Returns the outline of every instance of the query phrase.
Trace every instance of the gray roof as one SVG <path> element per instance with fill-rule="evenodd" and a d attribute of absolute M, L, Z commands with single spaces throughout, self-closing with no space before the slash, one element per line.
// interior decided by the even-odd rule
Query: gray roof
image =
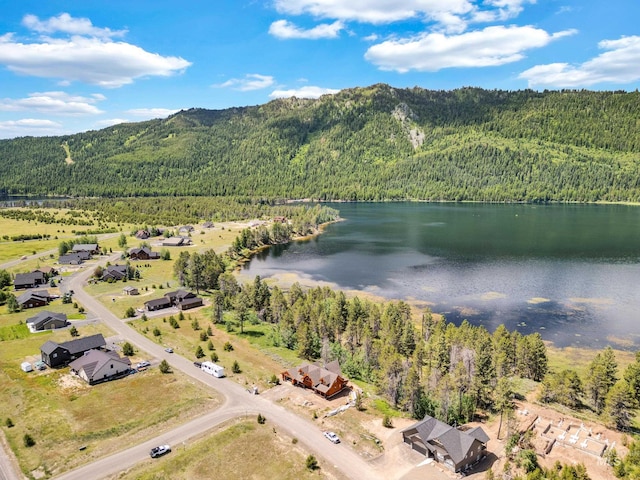
<path fill-rule="evenodd" d="M 144 303 L 146 304 L 144 305 L 151 306 L 172 305 L 168 298 L 166 298 L 162 297 L 162 298 L 150 300 Z"/>
<path fill-rule="evenodd" d="M 65 342 L 58 344 L 62 347 L 68 350 L 72 355 L 83 352 L 88 350 L 102 347 L 106 346 L 106 341 L 101 333 L 90 336 L 81 338 Z"/>
<path fill-rule="evenodd" d="M 59 346 L 59 344 L 53 341 L 49 340 L 43 344 L 40 348 L 41 352 L 47 355 L 49 355 L 55 351 Z"/>
<path fill-rule="evenodd" d="M 33 299 L 48 301 L 49 297 L 49 294 L 47 290 L 38 290 L 26 292 L 21 295 L 16 299 L 19 304 L 26 303 L 28 300 Z"/>
<path fill-rule="evenodd" d="M 72 249 L 74 252 L 85 251 L 93 251 L 98 250 L 98 244 L 75 244 Z"/>
<path fill-rule="evenodd" d="M 62 322 L 67 322 L 67 315 L 63 313 L 59 313 L 47 311 L 42 311 L 36 315 L 27 319 L 26 322 L 27 324 L 31 323 L 35 325 L 36 327 L 50 320 L 58 320 Z"/>
<path fill-rule="evenodd" d="M 43 272 L 39 271 L 36 271 L 28 273 L 19 273 L 15 275 L 14 285 L 35 284 L 37 280 L 45 281 L 45 276 Z"/>
<path fill-rule="evenodd" d="M 446 451 L 454 462 L 456 464 L 460 463 L 465 457 L 471 448 L 475 440 L 485 443 L 490 439 L 480 426 L 466 432 L 461 431 L 447 424 L 427 415 L 423 420 L 402 431 L 401 433 L 416 431 L 425 445 L 435 442 L 439 443 Z"/>
<path fill-rule="evenodd" d="M 98 350 L 89 350 L 81 357 L 75 360 L 69 364 L 70 368 L 76 371 L 84 370 L 87 378 L 91 380 L 94 372 L 99 369 L 110 360 L 114 360 L 119 361 L 129 366 L 132 364 L 128 357 L 121 358 L 116 352 L 106 352 Z"/>

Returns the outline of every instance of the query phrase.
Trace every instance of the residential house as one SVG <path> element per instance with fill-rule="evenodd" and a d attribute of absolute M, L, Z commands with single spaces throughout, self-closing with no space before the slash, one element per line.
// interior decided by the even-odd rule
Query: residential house
<path fill-rule="evenodd" d="M 163 309 L 168 308 L 172 306 L 172 304 L 168 298 L 164 297 L 148 301 L 144 303 L 146 311 L 154 311 Z"/>
<path fill-rule="evenodd" d="M 288 223 L 288 219 L 286 217 L 282 216 L 277 216 L 273 218 L 273 222 L 276 223 L 280 223 L 284 224 Z"/>
<path fill-rule="evenodd" d="M 208 228 L 206 229 L 214 228 L 214 223 L 210 221 L 208 221 L 203 223 L 202 228 Z"/>
<path fill-rule="evenodd" d="M 47 311 L 42 311 L 36 315 L 27 319 L 26 323 L 30 331 L 33 333 L 37 331 L 49 330 L 66 327 L 68 324 L 67 315 L 63 313 L 58 313 Z"/>
<path fill-rule="evenodd" d="M 46 342 L 40 347 L 41 353 L 41 360 L 46 363 L 49 367 L 55 367 L 64 366 L 83 355 L 87 351 L 94 349 L 104 349 L 106 342 L 102 334 L 98 334 L 80 338 L 59 344 L 50 340 Z"/>
<path fill-rule="evenodd" d="M 178 290 L 176 291 L 168 292 L 161 298 L 145 302 L 145 306 L 146 310 L 151 311 L 158 310 L 175 306 L 181 310 L 185 310 L 203 305 L 203 301 L 202 298 L 196 296 L 194 293 L 183 290 Z"/>
<path fill-rule="evenodd" d="M 69 364 L 70 370 L 91 385 L 92 385 L 128 375 L 131 369 L 131 363 L 130 359 L 126 357 L 122 358 L 116 352 L 97 350 L 93 349 L 86 352 L 80 357 L 73 361 Z"/>
<path fill-rule="evenodd" d="M 39 307 L 44 306 L 49 304 L 51 298 L 47 290 L 39 290 L 35 291 L 30 291 L 26 292 L 21 295 L 16 299 L 18 303 L 22 309 Z"/>
<path fill-rule="evenodd" d="M 173 237 L 167 238 L 162 241 L 162 245 L 165 246 L 170 246 L 175 247 L 182 246 L 186 246 L 191 244 L 191 239 L 188 237 L 176 236 L 178 237 Z"/>
<path fill-rule="evenodd" d="M 149 247 L 143 247 L 139 248 L 134 248 L 130 249 L 129 254 L 129 258 L 132 260 L 148 260 L 159 259 L 161 255 L 157 252 L 153 252 Z"/>
<path fill-rule="evenodd" d="M 348 380 L 342 377 L 342 373 L 338 361 L 334 361 L 327 364 L 323 367 L 317 364 L 304 364 L 298 367 L 281 372 L 283 381 L 289 381 L 295 385 L 311 389 L 316 393 L 326 398 L 330 398 L 339 393 L 348 387 Z"/>
<path fill-rule="evenodd" d="M 135 287 L 129 286 L 125 286 L 123 289 L 123 294 L 126 295 L 139 295 L 139 290 Z"/>
<path fill-rule="evenodd" d="M 194 231 L 196 229 L 191 225 L 183 225 L 185 226 L 181 226 L 178 231 L 180 232 L 184 232 L 189 233 Z"/>
<path fill-rule="evenodd" d="M 128 265 L 111 265 L 104 268 L 102 278 L 103 281 L 117 281 L 122 280 L 127 277 L 128 271 Z"/>
<path fill-rule="evenodd" d="M 466 471 L 486 456 L 486 445 L 489 440 L 488 436 L 480 426 L 465 431 L 452 427 L 447 424 L 427 415 L 423 420 L 402 431 L 403 441 L 416 451 L 439 462 L 454 472 Z"/>
<path fill-rule="evenodd" d="M 39 271 L 43 273 L 47 279 L 48 279 L 58 274 L 57 270 L 53 267 L 49 266 L 44 266 L 46 267 L 41 267 L 36 270 L 34 270 L 34 272 Z"/>
<path fill-rule="evenodd" d="M 95 255 L 99 254 L 99 246 L 96 242 L 96 244 L 75 244 L 72 248 L 72 252 L 87 252 L 91 255 Z"/>
<path fill-rule="evenodd" d="M 90 252 L 76 252 L 74 253 L 70 253 L 60 256 L 58 260 L 58 264 L 78 265 L 91 258 Z"/>
<path fill-rule="evenodd" d="M 135 233 L 135 237 L 139 239 L 146 239 L 150 238 L 151 234 L 149 231 L 142 229 L 140 230 L 139 230 Z"/>
<path fill-rule="evenodd" d="M 47 279 L 44 273 L 38 270 L 28 273 L 19 273 L 15 275 L 14 282 L 14 286 L 15 290 L 33 288 L 39 285 L 42 285 L 46 283 Z"/>

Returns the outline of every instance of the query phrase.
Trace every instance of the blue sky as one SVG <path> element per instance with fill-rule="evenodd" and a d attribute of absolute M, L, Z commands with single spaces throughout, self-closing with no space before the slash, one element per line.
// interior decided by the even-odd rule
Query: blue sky
<path fill-rule="evenodd" d="M 418 87 L 441 90 L 473 85 L 490 89 L 553 89 L 636 90 L 640 82 L 640 2 L 636 0 L 187 0 L 181 2 L 165 0 L 66 0 L 5 0 L 0 18 L 0 138 L 65 134 L 101 128 L 118 123 L 164 117 L 176 111 L 193 107 L 216 109 L 265 103 L 275 98 L 293 96 L 313 98 L 342 89 L 383 82 L 396 87 Z"/>

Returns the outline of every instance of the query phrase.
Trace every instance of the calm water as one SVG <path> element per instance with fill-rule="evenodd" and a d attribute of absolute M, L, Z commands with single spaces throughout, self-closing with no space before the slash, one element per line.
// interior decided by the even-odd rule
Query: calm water
<path fill-rule="evenodd" d="M 501 323 L 525 333 L 537 331 L 560 346 L 573 345 L 600 347 L 608 344 L 629 348 L 640 346 L 640 207 L 610 206 L 438 204 L 394 203 L 390 204 L 332 204 L 346 221 L 329 226 L 323 234 L 313 240 L 275 247 L 263 252 L 247 265 L 244 275 L 266 278 L 290 272 L 315 281 L 329 281 L 339 288 L 363 290 L 392 299 L 416 300 L 432 304 L 432 310 L 457 323 L 465 319 L 474 324 L 481 324 L 492 330 Z"/>

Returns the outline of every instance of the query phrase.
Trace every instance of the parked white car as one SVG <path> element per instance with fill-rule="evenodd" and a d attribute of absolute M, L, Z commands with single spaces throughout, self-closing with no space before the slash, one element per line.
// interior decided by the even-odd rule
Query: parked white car
<path fill-rule="evenodd" d="M 141 369 L 146 368 L 151 366 L 149 365 L 151 365 L 149 361 L 142 361 L 138 363 L 137 363 L 136 367 L 138 368 L 136 369 Z"/>
<path fill-rule="evenodd" d="M 166 445 L 162 445 L 152 448 L 150 452 L 150 456 L 153 458 L 156 458 L 161 456 L 171 451 L 171 447 L 170 446 L 165 444 Z"/>
<path fill-rule="evenodd" d="M 340 443 L 340 439 L 339 438 L 335 433 L 330 431 L 326 431 L 325 433 L 324 431 L 324 436 L 328 439 L 333 443 L 336 444 Z"/>

